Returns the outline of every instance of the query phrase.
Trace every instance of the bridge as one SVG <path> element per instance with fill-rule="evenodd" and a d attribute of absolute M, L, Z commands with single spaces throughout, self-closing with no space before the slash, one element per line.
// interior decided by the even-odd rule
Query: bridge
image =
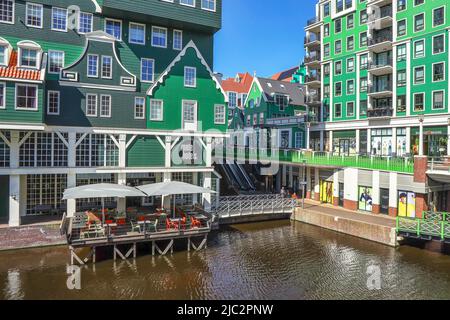
<path fill-rule="evenodd" d="M 330 152 L 321 152 L 308 150 L 292 149 L 274 149 L 252 148 L 241 146 L 227 146 L 222 149 L 221 148 L 214 150 L 214 157 L 218 160 L 235 160 L 243 162 L 255 163 L 259 162 L 276 163 L 291 165 L 302 165 L 326 167 L 339 168 L 352 167 L 352 168 L 387 171 L 410 174 L 414 174 L 414 158 L 410 157 L 394 157 L 367 155 L 340 155 Z"/>
<path fill-rule="evenodd" d="M 259 195 L 246 195 L 227 197 L 221 197 L 218 206 L 212 206 L 212 213 L 218 217 L 220 224 L 225 224 L 260 221 L 281 219 L 290 217 L 297 203 L 294 199 L 282 197 L 281 195 L 271 194 L 263 194 Z"/>
<path fill-rule="evenodd" d="M 414 218 L 398 217 L 396 227 L 398 235 L 404 238 L 416 239 L 430 241 L 434 240 L 437 241 L 441 241 L 446 243 L 450 243 L 450 213 L 440 212 L 423 212 L 423 218 Z"/>

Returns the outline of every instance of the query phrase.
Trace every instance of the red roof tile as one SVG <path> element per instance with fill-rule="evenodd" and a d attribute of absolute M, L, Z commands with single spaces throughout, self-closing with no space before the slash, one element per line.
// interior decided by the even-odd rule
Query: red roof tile
<path fill-rule="evenodd" d="M 289 82 L 293 79 L 293 75 L 298 69 L 298 67 L 294 67 L 277 73 L 271 77 L 271 79 L 281 81 Z"/>
<path fill-rule="evenodd" d="M 240 78 L 240 82 L 237 82 L 235 78 L 230 78 L 223 81 L 222 82 L 222 86 L 224 90 L 224 91 L 228 92 L 247 93 L 250 89 L 251 85 L 253 81 L 253 77 L 248 73 L 242 74 L 244 73 L 238 73 L 238 77 Z"/>
<path fill-rule="evenodd" d="M 13 51 L 10 56 L 9 65 L 6 67 L 0 67 L 0 78 L 22 79 L 23 80 L 37 81 L 41 80 L 41 70 L 33 70 L 25 69 L 17 67 L 17 52 Z"/>

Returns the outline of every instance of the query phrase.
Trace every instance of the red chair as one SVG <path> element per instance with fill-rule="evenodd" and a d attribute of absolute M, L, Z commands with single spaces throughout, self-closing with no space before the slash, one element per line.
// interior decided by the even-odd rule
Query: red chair
<path fill-rule="evenodd" d="M 191 217 L 192 228 L 193 227 L 195 227 L 200 228 L 201 226 L 201 222 L 197 219 L 193 217 Z"/>
<path fill-rule="evenodd" d="M 146 220 L 146 217 L 144 216 L 138 216 L 138 221 L 142 222 Z"/>
<path fill-rule="evenodd" d="M 179 223 L 177 222 L 171 221 L 168 217 L 166 220 L 166 226 L 168 230 L 173 229 L 174 229 L 178 230 L 179 228 Z"/>
<path fill-rule="evenodd" d="M 116 221 L 117 226 L 118 225 L 122 225 L 120 226 L 126 225 L 126 219 L 122 218 L 118 219 Z"/>

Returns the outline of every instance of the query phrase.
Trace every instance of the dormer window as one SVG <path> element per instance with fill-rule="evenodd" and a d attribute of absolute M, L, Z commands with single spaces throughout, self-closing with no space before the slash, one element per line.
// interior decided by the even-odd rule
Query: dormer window
<path fill-rule="evenodd" d="M 9 59 L 12 47 L 11 46 L 8 41 L 3 38 L 0 38 L 0 66 L 7 66 L 9 63 Z"/>
<path fill-rule="evenodd" d="M 6 46 L 0 46 L 0 65 L 7 65 L 6 61 L 7 59 L 7 50 Z"/>
<path fill-rule="evenodd" d="M 37 43 L 30 41 L 22 41 L 17 44 L 19 49 L 18 50 L 19 57 L 18 62 L 18 67 L 38 69 L 40 66 L 40 61 L 42 53 L 42 49 Z"/>
<path fill-rule="evenodd" d="M 280 111 L 284 111 L 284 110 L 288 105 L 288 97 L 285 95 L 280 94 L 276 94 L 275 97 L 275 104 L 280 107 Z"/>

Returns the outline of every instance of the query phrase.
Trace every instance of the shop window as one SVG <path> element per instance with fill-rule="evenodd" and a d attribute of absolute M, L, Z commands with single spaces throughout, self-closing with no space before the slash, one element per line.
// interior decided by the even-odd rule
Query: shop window
<path fill-rule="evenodd" d="M 412 192 L 404 191 L 399 191 L 398 210 L 398 216 L 403 217 L 415 218 L 416 216 L 416 194 Z"/>
<path fill-rule="evenodd" d="M 372 199 L 373 192 L 371 187 L 367 187 L 361 186 L 359 188 L 359 200 L 358 209 L 362 211 L 371 212 L 372 212 L 373 208 L 373 197 Z"/>

